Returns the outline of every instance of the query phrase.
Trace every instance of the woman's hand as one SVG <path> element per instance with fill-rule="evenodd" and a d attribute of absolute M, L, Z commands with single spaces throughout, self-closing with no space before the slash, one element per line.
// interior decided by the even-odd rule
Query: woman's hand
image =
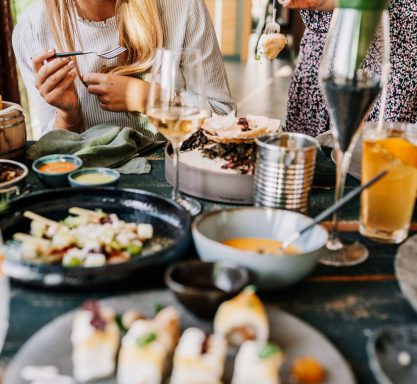
<path fill-rule="evenodd" d="M 74 62 L 68 58 L 52 58 L 55 54 L 55 50 L 45 50 L 33 58 L 32 62 L 35 73 L 36 80 L 35 84 L 40 94 L 45 100 L 49 104 L 67 113 L 78 111 L 79 102 L 75 84 L 76 72 Z"/>
<path fill-rule="evenodd" d="M 278 0 L 280 4 L 287 8 L 298 9 L 306 9 L 324 11 L 330 11 L 334 9 L 335 5 L 335 0 Z"/>
<path fill-rule="evenodd" d="M 124 76 L 108 74 L 91 73 L 83 76 L 83 81 L 87 84 L 89 93 L 97 96 L 100 102 L 101 108 L 108 111 L 117 112 L 145 112 L 149 86 L 147 82 L 128 76 Z"/>
<path fill-rule="evenodd" d="M 82 122 L 78 95 L 75 85 L 75 80 L 77 73 L 75 67 L 75 63 L 69 58 L 53 58 L 55 51 L 54 49 L 44 50 L 32 59 L 32 63 L 35 74 L 35 85 L 39 92 L 46 102 L 56 108 L 56 116 L 55 127 L 77 131 L 81 130 Z"/>

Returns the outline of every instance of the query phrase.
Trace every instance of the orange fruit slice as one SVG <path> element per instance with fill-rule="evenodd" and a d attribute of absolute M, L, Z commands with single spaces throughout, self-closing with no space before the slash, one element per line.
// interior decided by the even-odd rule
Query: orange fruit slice
<path fill-rule="evenodd" d="M 389 138 L 379 141 L 379 144 L 393 155 L 404 163 L 413 166 L 417 168 L 417 147 L 403 138 L 397 137 L 392 137 L 394 138 Z"/>

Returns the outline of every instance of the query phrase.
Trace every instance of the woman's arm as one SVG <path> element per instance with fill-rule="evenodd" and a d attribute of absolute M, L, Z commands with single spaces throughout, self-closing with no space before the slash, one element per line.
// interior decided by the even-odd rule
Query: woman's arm
<path fill-rule="evenodd" d="M 296 9 L 305 9 L 321 11 L 332 11 L 335 7 L 335 0 L 279 0 L 279 3 L 285 7 Z"/>
<path fill-rule="evenodd" d="M 212 112 L 219 114 L 226 114 L 233 110 L 236 110 L 236 105 L 231 96 L 225 68 L 219 46 L 210 15 L 203 0 L 190 0 L 186 30 L 184 40 L 184 48 L 197 48 L 201 50 L 203 62 L 203 69 L 206 82 L 206 89 L 209 105 Z"/>
<path fill-rule="evenodd" d="M 30 98 L 34 105 L 41 124 L 41 130 L 43 134 L 52 129 L 58 128 L 74 130 L 77 131 L 81 129 L 79 104 L 76 92 L 73 96 L 75 113 L 72 113 L 71 106 L 62 104 L 64 98 L 62 93 L 68 93 L 68 87 L 74 87 L 75 72 L 71 66 L 68 66 L 69 62 L 54 60 L 45 65 L 44 64 L 45 59 L 52 57 L 54 53 L 41 48 L 39 42 L 34 39 L 36 35 L 32 30 L 30 15 L 24 14 L 19 21 L 14 30 L 12 39 L 15 56 L 21 75 Z"/>

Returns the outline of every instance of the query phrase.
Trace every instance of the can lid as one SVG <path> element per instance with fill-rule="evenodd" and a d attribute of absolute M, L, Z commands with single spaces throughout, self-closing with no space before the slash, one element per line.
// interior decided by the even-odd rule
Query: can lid
<path fill-rule="evenodd" d="M 340 8 L 344 8 L 361 10 L 372 11 L 381 11 L 387 8 L 388 2 L 388 0 L 338 0 L 337 7 Z"/>

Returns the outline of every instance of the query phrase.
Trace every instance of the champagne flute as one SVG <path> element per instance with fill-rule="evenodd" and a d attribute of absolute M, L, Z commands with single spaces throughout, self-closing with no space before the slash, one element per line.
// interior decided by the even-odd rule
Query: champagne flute
<path fill-rule="evenodd" d="M 352 152 L 360 135 L 363 121 L 366 117 L 370 108 L 383 88 L 381 106 L 385 106 L 386 86 L 389 69 L 389 38 L 388 15 L 385 10 L 387 1 L 383 0 L 358 0 L 354 2 L 347 0 L 339 0 L 338 8 L 334 12 L 319 72 L 319 82 L 328 105 L 333 135 L 335 140 L 336 161 L 337 167 L 335 201 L 341 199 L 343 195 L 347 173 L 349 168 Z M 320 260 L 321 264 L 336 266 L 346 266 L 359 264 L 368 258 L 368 249 L 358 242 L 350 244 L 344 243 L 338 237 L 338 211 L 333 217 L 329 240 Z M 381 120 L 385 111 L 380 110 Z M 372 61 L 369 54 L 372 50 Z"/>
<path fill-rule="evenodd" d="M 181 196 L 179 190 L 179 156 L 182 143 L 186 140 L 201 127 L 207 114 L 208 106 L 205 90 L 205 85 L 201 54 L 198 49 L 186 49 L 176 50 L 158 49 L 152 69 L 152 76 L 147 107 L 147 114 L 150 120 L 164 137 L 171 142 L 173 150 L 173 162 L 175 173 L 172 197 L 192 215 L 196 215 L 202 210 L 199 201 Z"/>

